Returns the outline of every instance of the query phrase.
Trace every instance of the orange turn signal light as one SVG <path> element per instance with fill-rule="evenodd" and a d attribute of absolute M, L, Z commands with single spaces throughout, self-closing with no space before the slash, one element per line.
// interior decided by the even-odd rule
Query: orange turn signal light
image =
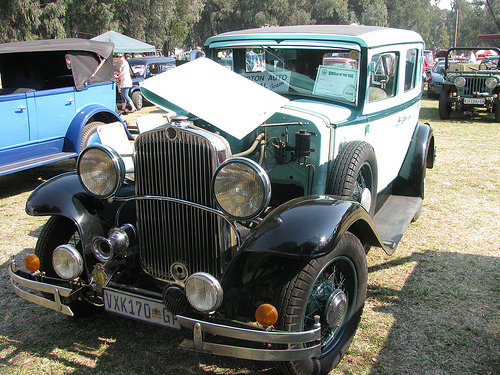
<path fill-rule="evenodd" d="M 24 260 L 24 264 L 26 268 L 29 272 L 34 272 L 40 269 L 40 261 L 38 257 L 34 254 L 30 254 L 26 256 Z"/>
<path fill-rule="evenodd" d="M 278 314 L 277 310 L 273 305 L 269 304 L 261 304 L 257 309 L 255 313 L 255 317 L 258 323 L 265 327 L 268 327 L 275 324 L 278 318 Z"/>

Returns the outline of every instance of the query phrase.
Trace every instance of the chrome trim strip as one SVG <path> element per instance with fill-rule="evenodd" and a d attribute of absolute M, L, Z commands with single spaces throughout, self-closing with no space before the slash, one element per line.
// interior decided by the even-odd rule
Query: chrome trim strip
<path fill-rule="evenodd" d="M 15 273 L 16 268 L 15 264 L 15 260 L 11 259 L 9 267 L 9 276 L 16 295 L 26 300 L 62 313 L 69 316 L 74 316 L 73 312 L 68 306 L 61 303 L 61 297 L 68 297 L 74 290 L 62 287 L 57 287 L 52 285 L 26 279 L 20 276 Z M 34 295 L 19 288 L 18 285 L 42 292 L 54 294 L 54 301 L 52 301 L 43 297 Z"/>
<path fill-rule="evenodd" d="M 198 320 L 178 315 L 177 318 L 185 328 L 193 329 L 193 340 L 184 340 L 179 347 L 188 350 L 195 350 L 225 356 L 243 359 L 267 361 L 286 361 L 304 359 L 314 357 L 318 357 L 321 353 L 321 327 L 319 321 L 319 317 L 317 317 L 314 330 L 302 332 L 261 331 L 222 325 Z M 282 349 L 261 349 L 221 344 L 217 344 L 203 341 L 204 333 L 221 336 L 229 338 L 256 342 L 266 344 L 299 344 L 297 348 L 291 348 L 287 346 Z M 300 344 L 311 343 L 311 346 L 307 347 L 300 345 Z"/>

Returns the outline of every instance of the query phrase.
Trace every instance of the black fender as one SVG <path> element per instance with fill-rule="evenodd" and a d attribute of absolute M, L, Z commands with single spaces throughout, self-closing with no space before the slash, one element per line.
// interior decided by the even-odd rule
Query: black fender
<path fill-rule="evenodd" d="M 233 260 L 224 274 L 221 284 L 224 290 L 224 299 L 223 308 L 229 316 L 247 316 L 253 319 L 252 314 L 260 303 L 273 303 L 277 286 L 290 271 L 301 267 L 311 259 L 323 256 L 333 250 L 347 230 L 357 236 L 365 247 L 374 246 L 385 247 L 380 238 L 373 222 L 366 210 L 356 202 L 337 199 L 330 195 L 316 195 L 297 198 L 285 203 L 274 210 L 255 228 L 242 244 L 237 255 Z"/>
<path fill-rule="evenodd" d="M 115 225 L 116 213 L 121 203 L 117 202 L 110 203 L 104 200 L 97 199 L 86 192 L 79 180 L 77 172 L 70 172 L 55 177 L 45 182 L 34 190 L 27 200 L 26 211 L 31 216 L 46 216 L 59 215 L 70 219 L 77 225 L 82 243 L 84 254 L 92 254 L 92 239 L 96 236 L 107 236 L 106 230 Z M 134 187 L 126 181 L 118 192 L 121 197 L 133 195 Z M 128 208 L 132 205 L 127 205 L 127 209 L 120 214 L 135 224 L 135 210 Z"/>
<path fill-rule="evenodd" d="M 419 197 L 424 198 L 426 168 L 433 168 L 435 157 L 435 150 L 433 130 L 428 123 L 421 124 L 419 123 L 416 127 L 406 155 L 403 163 L 398 175 L 393 184 L 393 194 L 398 195 Z"/>
<path fill-rule="evenodd" d="M 272 211 L 252 232 L 242 245 L 241 251 L 267 253 L 272 253 L 288 257 L 303 258 L 313 258 L 323 256 L 336 246 L 342 235 L 348 230 L 353 231 L 364 245 L 373 246 L 383 246 L 372 220 L 366 210 L 356 202 L 341 200 L 331 195 L 315 195 L 297 198 L 289 201 Z"/>

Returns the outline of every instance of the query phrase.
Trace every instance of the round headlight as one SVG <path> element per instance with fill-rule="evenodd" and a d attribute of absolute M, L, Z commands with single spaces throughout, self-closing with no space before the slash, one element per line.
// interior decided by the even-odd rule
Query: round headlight
<path fill-rule="evenodd" d="M 83 271 L 83 259 L 80 253 L 76 249 L 69 245 L 59 245 L 54 251 L 52 255 L 52 261 L 53 267 L 55 271 L 61 278 L 70 280 L 75 279 L 80 276 Z"/>
<path fill-rule="evenodd" d="M 460 87 L 464 87 L 466 83 L 466 79 L 464 77 L 460 76 L 458 77 L 456 77 L 454 81 L 455 86 Z"/>
<path fill-rule="evenodd" d="M 485 83 L 488 88 L 491 89 L 495 88 L 497 86 L 498 82 L 497 78 L 491 77 L 487 79 Z"/>
<path fill-rule="evenodd" d="M 217 279 L 208 273 L 200 272 L 189 276 L 185 283 L 185 291 L 189 302 L 195 309 L 201 312 L 213 312 L 221 305 L 223 297 L 223 291 L 221 286 Z"/>
<path fill-rule="evenodd" d="M 258 215 L 266 208 L 269 203 L 271 194 L 271 187 L 268 175 L 260 165 L 250 159 L 235 157 L 228 160 L 220 165 L 215 173 L 213 183 L 213 189 L 216 202 L 222 211 L 233 218 L 244 220 L 249 219 Z"/>
<path fill-rule="evenodd" d="M 115 194 L 124 180 L 125 174 L 124 162 L 117 152 L 110 147 L 98 144 L 94 144 L 84 149 L 78 158 L 77 167 L 79 179 L 83 187 L 91 194 L 101 198 L 107 198 Z"/>

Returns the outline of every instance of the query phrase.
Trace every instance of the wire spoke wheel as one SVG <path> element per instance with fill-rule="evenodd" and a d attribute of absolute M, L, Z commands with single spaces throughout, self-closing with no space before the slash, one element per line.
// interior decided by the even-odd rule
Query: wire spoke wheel
<path fill-rule="evenodd" d="M 350 345 L 360 320 L 366 296 L 367 274 L 366 256 L 362 243 L 352 234 L 347 232 L 340 239 L 334 249 L 329 253 L 319 258 L 312 259 L 304 263 L 298 262 L 296 268 L 290 271 L 296 275 L 287 275 L 283 277 L 283 284 L 280 288 L 279 303 L 279 318 L 277 325 L 281 330 L 295 332 L 314 330 L 315 316 L 319 316 L 321 325 L 321 355 L 316 358 L 286 362 L 279 362 L 278 367 L 284 374 L 293 375 L 325 375 L 338 364 Z"/>

